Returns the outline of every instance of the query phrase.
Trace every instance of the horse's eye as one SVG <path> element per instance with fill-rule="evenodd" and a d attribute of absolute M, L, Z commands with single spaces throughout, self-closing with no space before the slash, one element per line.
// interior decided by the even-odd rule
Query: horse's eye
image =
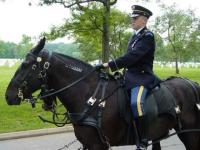
<path fill-rule="evenodd" d="M 28 67 L 28 64 L 30 64 L 26 61 L 22 63 L 22 67 Z"/>
<path fill-rule="evenodd" d="M 32 69 L 35 70 L 37 66 L 35 63 L 33 66 L 32 64 Z"/>

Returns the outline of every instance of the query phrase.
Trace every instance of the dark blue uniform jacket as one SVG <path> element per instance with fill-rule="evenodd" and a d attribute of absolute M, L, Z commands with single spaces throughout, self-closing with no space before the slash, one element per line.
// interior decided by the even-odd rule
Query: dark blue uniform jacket
<path fill-rule="evenodd" d="M 114 71 L 122 68 L 126 68 L 125 76 L 125 80 L 126 88 L 129 89 L 133 88 L 133 87 L 142 85 L 149 89 L 150 89 L 157 85 L 160 81 L 154 74 L 153 71 L 153 65 L 155 46 L 155 42 L 153 33 L 145 28 L 144 27 L 137 35 L 133 35 L 128 44 L 128 47 L 127 52 L 125 55 L 118 58 L 114 61 L 109 61 L 109 66 L 113 72 Z"/>

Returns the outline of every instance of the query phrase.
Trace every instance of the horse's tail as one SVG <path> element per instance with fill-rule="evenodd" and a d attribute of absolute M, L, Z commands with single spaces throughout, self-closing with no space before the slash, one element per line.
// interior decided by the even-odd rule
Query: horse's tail
<path fill-rule="evenodd" d="M 180 78 L 184 80 L 185 80 L 192 89 L 194 93 L 195 99 L 195 104 L 198 111 L 199 113 L 200 111 L 200 85 L 196 82 L 193 81 L 186 78 Z"/>
<path fill-rule="evenodd" d="M 195 86 L 197 90 L 196 91 L 196 105 L 199 112 L 200 112 L 200 85 L 198 83 L 194 82 L 194 86 Z"/>
<path fill-rule="evenodd" d="M 192 82 L 196 90 L 195 95 L 196 98 L 195 103 L 195 108 L 197 112 L 197 117 L 196 115 L 197 119 L 196 117 L 197 121 L 197 129 L 200 129 L 200 85 L 198 83 L 194 82 Z M 200 148 L 200 135 L 198 138 L 199 143 L 198 141 L 199 145 L 198 143 L 198 148 Z"/>
<path fill-rule="evenodd" d="M 197 96 L 196 103 L 197 111 L 197 115 L 198 119 L 197 117 L 198 121 L 198 126 L 200 129 L 200 85 L 197 83 L 195 83 L 195 86 L 197 90 Z M 200 141 L 199 142 L 200 144 Z"/>
<path fill-rule="evenodd" d="M 195 104 L 197 105 L 197 115 L 198 125 L 199 130 L 200 128 L 200 107 L 199 109 L 200 106 L 200 100 L 199 102 L 199 103 Z M 199 97 L 198 98 L 200 99 L 200 86 L 198 83 L 197 85 L 196 83 L 198 92 L 199 96 L 198 94 Z M 200 136 L 199 139 L 199 146 L 198 146 L 200 149 Z"/>
<path fill-rule="evenodd" d="M 190 85 L 193 90 L 195 97 L 195 109 L 197 110 L 197 114 L 198 126 L 200 129 L 200 85 L 198 83 L 188 79 L 184 78 L 181 79 L 183 79 Z"/>

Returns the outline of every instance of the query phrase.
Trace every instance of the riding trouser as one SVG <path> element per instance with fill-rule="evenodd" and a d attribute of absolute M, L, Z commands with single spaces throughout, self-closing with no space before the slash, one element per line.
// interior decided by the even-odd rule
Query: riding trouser
<path fill-rule="evenodd" d="M 141 146 L 145 148 L 148 144 L 148 124 L 147 119 L 145 114 L 144 105 L 146 95 L 148 91 L 144 86 L 138 86 L 131 89 L 131 107 L 133 114 L 134 120 L 136 124 L 137 129 L 139 134 L 140 143 L 139 148 Z"/>
<path fill-rule="evenodd" d="M 144 107 L 144 103 L 146 95 L 148 90 L 143 86 L 137 86 L 131 89 L 131 108 L 133 113 L 133 117 L 136 118 L 143 116 L 145 114 Z"/>

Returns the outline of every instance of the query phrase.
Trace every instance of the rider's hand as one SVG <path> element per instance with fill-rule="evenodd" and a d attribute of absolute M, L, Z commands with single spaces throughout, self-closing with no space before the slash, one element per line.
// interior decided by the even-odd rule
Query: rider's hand
<path fill-rule="evenodd" d="M 103 64 L 97 64 L 95 67 L 96 70 L 104 69 L 105 67 L 104 68 Z"/>
<path fill-rule="evenodd" d="M 109 67 L 108 63 L 103 63 L 103 65 L 105 68 Z"/>
<path fill-rule="evenodd" d="M 104 68 L 108 67 L 108 63 L 102 63 L 104 64 L 99 64 L 95 66 L 96 70 L 104 69 Z"/>

